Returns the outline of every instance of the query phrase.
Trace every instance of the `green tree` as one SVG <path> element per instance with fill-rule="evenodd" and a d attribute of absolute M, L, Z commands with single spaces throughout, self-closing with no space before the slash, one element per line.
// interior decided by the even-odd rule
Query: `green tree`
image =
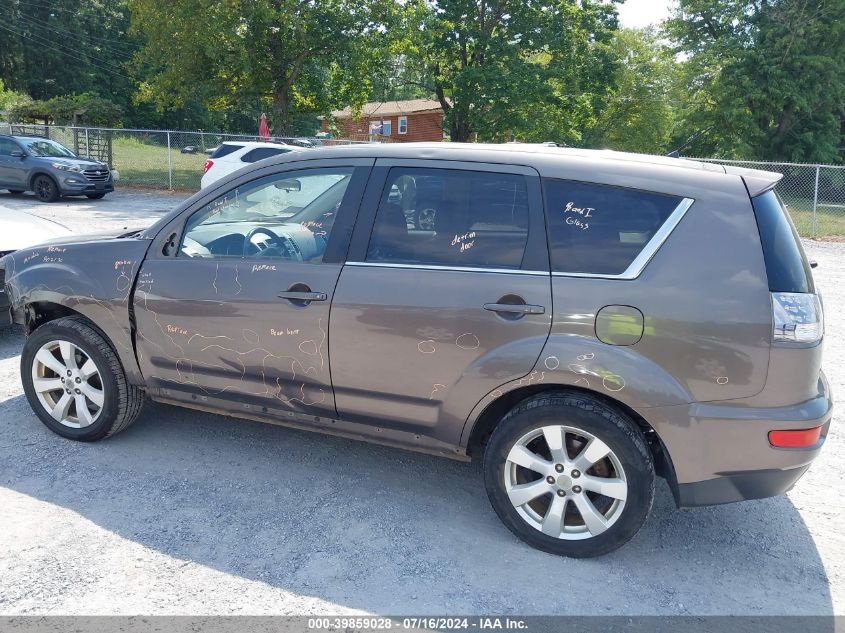
<path fill-rule="evenodd" d="M 417 64 L 416 75 L 426 79 L 446 114 L 446 122 L 452 141 L 503 140 L 515 135 L 529 139 L 557 137 L 577 138 L 582 122 L 589 118 L 593 97 L 604 90 L 612 64 L 607 47 L 616 25 L 615 7 L 604 2 L 567 0 L 417 0 L 407 4 L 407 59 Z"/>
<path fill-rule="evenodd" d="M 837 149 L 842 143 L 842 123 L 845 111 L 845 0 L 682 0 L 676 14 L 666 25 L 667 32 L 687 58 L 683 70 L 685 100 L 678 112 L 682 122 L 674 140 L 679 143 L 692 134 L 699 135 L 687 150 L 687 154 L 773 160 L 829 162 L 842 159 Z"/>
<path fill-rule="evenodd" d="M 126 34 L 130 16 L 124 0 L 3 0 L 0 4 L 0 76 L 9 88 L 25 93 L 36 99 L 48 99 L 69 94 L 90 93 L 128 104 L 134 91 L 134 83 L 126 67 L 138 44 Z"/>
<path fill-rule="evenodd" d="M 6 89 L 3 80 L 0 78 L 0 115 L 7 112 L 12 109 L 26 104 L 32 101 L 28 96 L 22 93 Z"/>
<path fill-rule="evenodd" d="M 271 125 L 276 133 L 292 133 L 298 114 L 324 111 L 348 103 L 364 103 L 372 87 L 369 75 L 396 7 L 390 0 L 322 0 L 318 2 L 299 0 L 238 0 L 210 3 L 203 0 L 173 0 L 163 3 L 153 0 L 130 0 L 133 32 L 143 35 L 147 43 L 137 58 L 137 71 L 148 78 L 141 85 L 138 101 L 154 103 L 160 109 L 180 107 L 198 93 L 212 111 L 236 110 L 242 102 L 256 103 L 270 111 Z"/>
<path fill-rule="evenodd" d="M 621 29 L 614 36 L 611 48 L 613 56 L 619 62 L 613 73 L 612 87 L 608 92 L 602 108 L 597 111 L 594 122 L 586 132 L 583 145 L 625 151 L 662 154 L 668 152 L 674 121 L 674 104 L 677 76 L 674 57 L 671 50 L 664 45 L 652 30 Z"/>

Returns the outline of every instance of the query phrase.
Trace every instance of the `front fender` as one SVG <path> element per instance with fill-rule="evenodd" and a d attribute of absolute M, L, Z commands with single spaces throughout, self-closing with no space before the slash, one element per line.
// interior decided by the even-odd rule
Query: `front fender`
<path fill-rule="evenodd" d="M 105 334 L 116 351 L 131 383 L 140 385 L 144 382 L 135 358 L 129 310 L 134 281 L 150 242 L 142 239 L 107 240 L 44 245 L 20 250 L 6 257 L 2 262 L 6 272 L 6 285 L 16 322 L 23 323 L 27 305 L 42 302 L 63 306 L 88 318 Z"/>
<path fill-rule="evenodd" d="M 653 407 L 686 404 L 692 401 L 691 395 L 684 386 L 653 361 L 637 353 L 636 346 L 619 346 L 609 345 L 597 340 L 576 336 L 551 334 L 537 362 L 530 373 L 519 379 L 508 382 L 491 391 L 477 403 L 467 420 L 461 438 L 461 446 L 467 446 L 473 428 L 485 410 L 499 399 L 516 390 L 541 385 L 552 387 L 574 387 L 595 392 L 619 401 L 632 409 L 642 410 Z"/>

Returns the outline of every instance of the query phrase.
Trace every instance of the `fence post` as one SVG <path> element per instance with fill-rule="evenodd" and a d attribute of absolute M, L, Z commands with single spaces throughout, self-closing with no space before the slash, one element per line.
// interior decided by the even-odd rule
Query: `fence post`
<path fill-rule="evenodd" d="M 172 190 L 173 188 L 173 179 L 172 164 L 171 145 L 170 130 L 167 133 L 167 140 L 168 162 L 168 169 L 169 185 L 169 189 Z"/>
<path fill-rule="evenodd" d="M 819 180 L 820 166 L 816 165 L 815 177 L 814 192 L 813 204 L 812 211 L 812 237 L 815 237 L 817 232 L 817 208 L 818 198 Z"/>

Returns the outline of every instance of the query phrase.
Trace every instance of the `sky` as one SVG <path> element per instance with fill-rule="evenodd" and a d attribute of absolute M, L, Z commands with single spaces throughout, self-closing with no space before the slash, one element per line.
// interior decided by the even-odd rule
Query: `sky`
<path fill-rule="evenodd" d="M 669 0 L 627 0 L 622 4 L 617 6 L 620 22 L 623 27 L 636 28 L 641 28 L 660 21 L 669 16 L 670 6 L 674 3 Z"/>

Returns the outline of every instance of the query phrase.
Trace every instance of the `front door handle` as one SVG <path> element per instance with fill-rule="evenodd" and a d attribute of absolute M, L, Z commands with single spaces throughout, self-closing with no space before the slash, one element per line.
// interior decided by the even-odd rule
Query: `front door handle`
<path fill-rule="evenodd" d="M 520 315 L 531 314 L 545 314 L 545 307 L 540 305 L 518 304 L 496 303 L 487 303 L 482 306 L 486 310 L 499 313 L 520 314 Z"/>
<path fill-rule="evenodd" d="M 301 302 L 320 301 L 326 301 L 328 297 L 326 293 L 316 292 L 288 291 L 278 293 L 278 298 Z"/>

